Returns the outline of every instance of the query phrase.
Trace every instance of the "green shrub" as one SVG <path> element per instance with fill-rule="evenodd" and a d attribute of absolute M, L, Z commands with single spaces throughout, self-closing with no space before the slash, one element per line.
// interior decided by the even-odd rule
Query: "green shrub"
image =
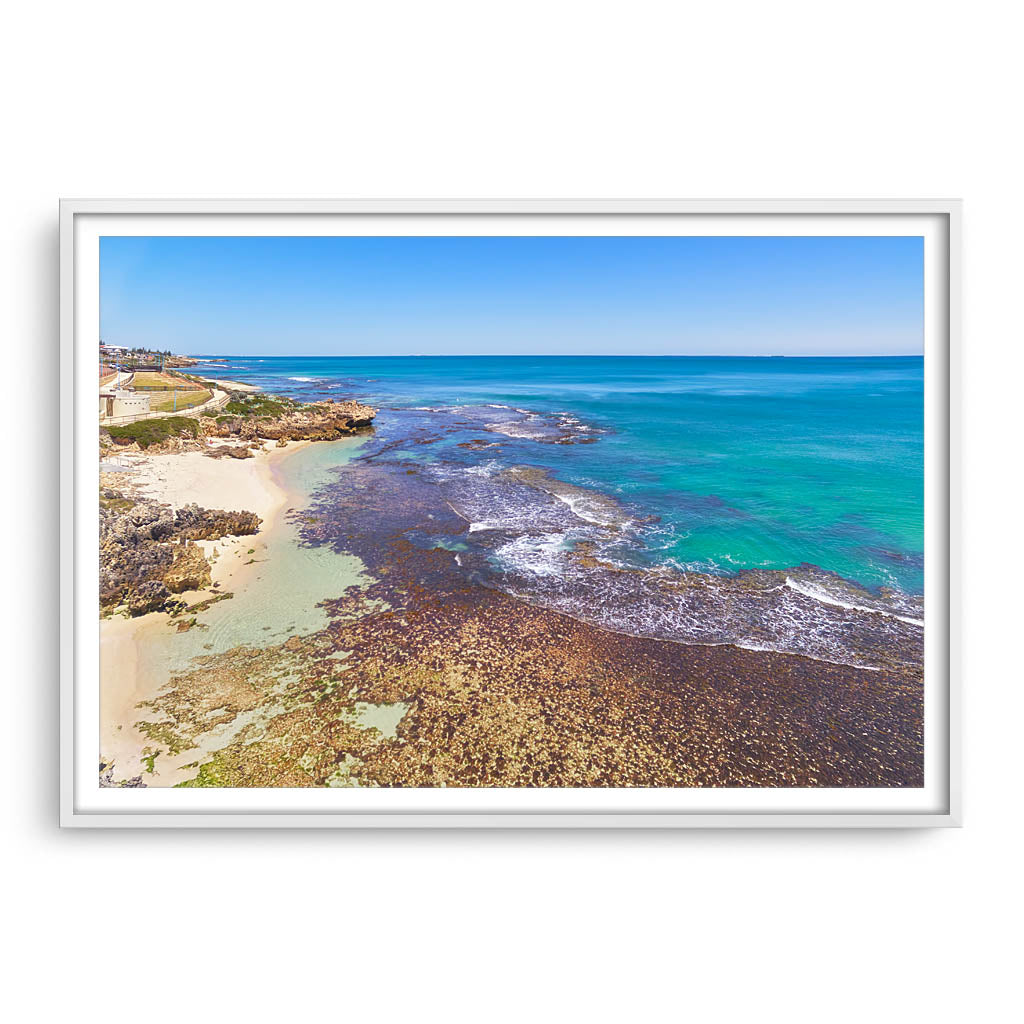
<path fill-rule="evenodd" d="M 197 437 L 199 433 L 199 425 L 197 419 L 171 416 L 163 418 L 144 420 L 122 426 L 111 426 L 106 429 L 114 440 L 124 440 L 127 444 L 134 440 L 143 449 L 172 437 Z"/>
<path fill-rule="evenodd" d="M 224 408 L 228 412 L 236 415 L 245 416 L 278 417 L 295 406 L 295 401 L 279 396 L 273 396 L 261 393 L 248 395 L 240 395 L 236 393 Z"/>

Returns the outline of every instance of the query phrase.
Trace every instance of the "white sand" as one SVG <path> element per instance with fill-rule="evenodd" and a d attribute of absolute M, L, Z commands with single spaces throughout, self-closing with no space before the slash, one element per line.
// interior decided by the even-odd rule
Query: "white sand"
<path fill-rule="evenodd" d="M 356 451 L 358 441 L 332 443 L 290 442 L 284 449 L 269 441 L 253 459 L 209 458 L 198 451 L 153 457 L 126 453 L 116 457 L 120 471 L 111 485 L 164 502 L 175 508 L 192 501 L 207 509 L 250 510 L 263 519 L 258 534 L 197 542 L 211 561 L 212 587 L 177 596 L 191 604 L 228 591 L 234 596 L 199 613 L 204 629 L 177 634 L 177 624 L 163 611 L 128 619 L 117 617 L 100 621 L 100 757 L 115 763 L 114 778 L 120 780 L 142 773 L 147 786 L 170 786 L 195 776 L 197 769 L 188 767 L 229 741 L 250 718 L 240 714 L 233 723 L 203 734 L 197 746 L 176 754 L 161 753 L 151 774 L 142 760 L 143 752 L 162 747 L 135 729 L 135 723 L 147 715 L 137 704 L 154 698 L 168 682 L 172 671 L 199 654 L 224 652 L 241 643 L 282 643 L 290 634 L 303 635 L 328 623 L 321 601 L 367 581 L 360 559 L 323 548 L 302 548 L 295 543 L 296 527 L 288 521 L 288 507 L 302 504 L 316 485 L 318 465 L 336 466 Z M 380 720 L 366 720 L 384 731 L 393 727 L 402 710 L 397 706 L 383 710 Z M 284 468 L 286 458 L 310 446 L 303 469 Z"/>
<path fill-rule="evenodd" d="M 252 459 L 210 458 L 199 452 L 157 456 L 137 456 L 130 462 L 131 472 L 128 481 L 141 495 L 177 507 L 193 502 L 205 508 L 255 512 L 263 521 L 263 529 L 267 527 L 288 496 L 274 479 L 273 467 L 283 458 L 312 442 L 290 442 L 286 448 L 269 447 L 272 441 Z"/>
<path fill-rule="evenodd" d="M 117 483 L 176 508 L 193 501 L 205 508 L 256 512 L 262 519 L 259 534 L 242 537 L 226 537 L 216 541 L 198 541 L 208 556 L 217 548 L 217 556 L 211 566 L 213 583 L 225 584 L 230 576 L 230 589 L 237 591 L 252 583 L 258 564 L 244 565 L 250 548 L 265 550 L 268 532 L 279 523 L 290 495 L 276 480 L 273 469 L 286 457 L 312 442 L 290 442 L 286 448 L 278 448 L 271 442 L 252 459 L 212 459 L 197 451 L 159 456 L 127 455 L 117 461 L 126 469 Z M 166 681 L 166 676 L 143 671 L 138 648 L 169 630 L 167 613 L 156 612 L 130 619 L 117 617 L 100 620 L 101 756 L 115 761 L 117 779 L 139 773 L 139 754 L 150 742 L 133 727 L 139 717 L 138 702 L 153 698 Z M 213 587 L 209 591 L 184 593 L 178 596 L 191 602 L 218 593 Z"/>
<path fill-rule="evenodd" d="M 235 381 L 217 379 L 203 375 L 199 375 L 204 380 L 210 381 L 218 386 L 228 390 L 246 393 L 258 392 L 262 390 L 259 386 L 247 384 Z"/>

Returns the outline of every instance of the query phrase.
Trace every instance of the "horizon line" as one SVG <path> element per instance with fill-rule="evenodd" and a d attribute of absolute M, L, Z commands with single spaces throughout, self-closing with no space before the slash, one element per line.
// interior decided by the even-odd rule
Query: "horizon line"
<path fill-rule="evenodd" d="M 287 353 L 215 354 L 171 353 L 186 358 L 251 358 L 255 356 L 261 358 L 490 358 L 723 358 L 756 359 L 847 358 L 924 358 L 925 352 L 915 353 L 802 353 L 798 354 L 776 353 L 755 354 L 749 353 L 422 353 L 349 353 L 335 354 L 319 353 L 295 354 Z"/>

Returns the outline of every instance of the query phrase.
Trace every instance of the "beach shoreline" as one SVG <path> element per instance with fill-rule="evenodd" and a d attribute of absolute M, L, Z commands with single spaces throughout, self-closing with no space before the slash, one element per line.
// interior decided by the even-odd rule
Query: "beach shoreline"
<path fill-rule="evenodd" d="M 234 599 L 243 595 L 256 579 L 260 563 L 242 558 L 251 551 L 265 550 L 269 541 L 285 524 L 286 511 L 307 497 L 297 489 L 290 489 L 281 467 L 314 442 L 297 440 L 283 449 L 264 442 L 251 460 L 213 460 L 201 452 L 180 452 L 155 455 L 135 454 L 123 457 L 123 472 L 117 474 L 117 482 L 133 494 L 165 504 L 176 510 L 192 502 L 208 509 L 255 513 L 262 521 L 256 534 L 196 542 L 211 561 L 211 585 L 201 590 L 185 591 L 178 596 L 192 606 L 229 591 Z M 144 670 L 148 660 L 140 656 L 147 646 L 162 639 L 174 624 L 170 613 L 160 610 L 137 616 L 111 615 L 100 619 L 100 751 L 105 766 L 115 765 L 115 781 L 137 776 L 143 754 L 151 741 L 135 728 L 139 704 L 153 699 L 169 680 L 162 674 Z"/>
<path fill-rule="evenodd" d="M 332 444 L 241 437 L 255 457 L 210 458 L 223 436 L 206 437 L 203 449 L 120 456 L 131 493 L 150 502 L 254 513 L 262 520 L 257 533 L 196 542 L 212 567 L 209 587 L 179 595 L 189 609 L 101 622 L 102 758 L 116 765 L 112 784 L 220 786 L 917 786 L 923 777 L 920 670 L 912 666 L 867 667 L 727 642 L 711 645 L 632 634 L 496 587 L 478 538 L 501 527 L 450 505 L 418 450 L 466 424 L 431 417 L 418 432 L 397 431 L 339 474 L 324 474 L 350 460 L 363 437 Z M 502 484 L 524 487 L 606 531 L 621 518 L 616 503 L 601 492 L 574 487 L 533 466 L 504 469 Z M 560 423 L 537 442 L 578 443 L 577 432 Z M 604 565 L 581 545 L 575 556 L 585 570 Z M 508 434 L 508 425 L 488 422 L 469 431 Z"/>

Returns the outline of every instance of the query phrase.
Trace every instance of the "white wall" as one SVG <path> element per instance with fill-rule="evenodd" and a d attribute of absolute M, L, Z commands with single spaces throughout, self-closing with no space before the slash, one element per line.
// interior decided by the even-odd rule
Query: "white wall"
<path fill-rule="evenodd" d="M 55 424 L 32 414 L 33 432 L 14 431 L 4 448 L 8 473 L 6 578 L 14 596 L 6 616 L 5 787 L 8 808 L 5 1003 L 23 1002 L 13 1019 L 130 1021 L 430 1019 L 523 1020 L 816 1020 L 1007 1019 L 997 1008 L 1019 963 L 1020 902 L 1017 787 L 1020 752 L 1020 573 L 1021 203 L 1019 12 L 997 3 L 598 3 L 216 3 L 182 0 L 171 8 L 134 2 L 17 5 L 5 21 L 1 338 L 22 354 L 9 369 L 55 379 L 58 196 L 618 197 L 962 197 L 966 200 L 965 577 L 967 828 L 943 833 L 610 835 L 59 834 L 55 828 Z M 15 417 L 35 388 L 14 388 Z"/>

